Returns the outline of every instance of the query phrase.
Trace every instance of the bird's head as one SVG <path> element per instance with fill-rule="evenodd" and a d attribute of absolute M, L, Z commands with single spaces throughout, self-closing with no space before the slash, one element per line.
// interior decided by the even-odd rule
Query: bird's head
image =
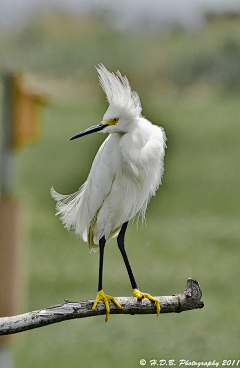
<path fill-rule="evenodd" d="M 118 70 L 115 74 L 110 72 L 101 64 L 96 68 L 98 72 L 100 84 L 106 94 L 107 100 L 109 102 L 109 106 L 100 123 L 80 132 L 69 139 L 70 140 L 98 131 L 109 133 L 125 133 L 129 131 L 134 121 L 141 116 L 142 109 L 139 97 L 136 92 L 132 91 L 126 76 L 123 77 Z"/>

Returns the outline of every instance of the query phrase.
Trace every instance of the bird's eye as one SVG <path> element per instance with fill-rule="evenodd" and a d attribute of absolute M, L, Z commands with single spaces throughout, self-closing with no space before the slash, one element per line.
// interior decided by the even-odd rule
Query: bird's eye
<path fill-rule="evenodd" d="M 117 123 L 117 122 L 119 119 L 118 118 L 114 118 L 113 121 L 113 123 Z"/>

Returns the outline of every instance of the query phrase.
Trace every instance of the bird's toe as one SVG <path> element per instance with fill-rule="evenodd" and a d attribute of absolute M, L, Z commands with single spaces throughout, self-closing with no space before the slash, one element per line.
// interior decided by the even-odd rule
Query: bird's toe
<path fill-rule="evenodd" d="M 133 289 L 133 297 L 138 297 L 136 298 L 141 299 L 148 298 L 148 299 L 153 301 L 156 303 L 156 307 L 157 317 L 160 313 L 160 309 L 161 311 L 159 300 L 153 297 L 148 293 L 144 293 L 140 291 L 137 289 Z"/>
<path fill-rule="evenodd" d="M 92 307 L 92 308 L 94 311 L 97 305 L 100 300 L 103 300 L 105 305 L 106 311 L 106 316 L 105 321 L 106 323 L 109 317 L 110 311 L 110 309 L 108 299 L 113 301 L 118 309 L 121 309 L 121 305 L 117 302 L 115 298 L 111 296 L 105 294 L 103 290 L 101 290 L 97 292 L 97 296 L 95 301 Z"/>

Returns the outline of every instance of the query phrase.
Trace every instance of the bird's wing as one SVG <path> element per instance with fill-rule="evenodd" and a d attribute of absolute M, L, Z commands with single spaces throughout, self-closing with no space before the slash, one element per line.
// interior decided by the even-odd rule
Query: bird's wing
<path fill-rule="evenodd" d="M 60 215 L 60 218 L 65 227 L 69 230 L 74 229 L 76 234 L 82 237 L 84 241 L 89 241 L 89 229 L 93 232 L 97 230 L 94 229 L 98 212 L 102 205 L 106 197 L 110 192 L 115 175 L 113 169 L 114 165 L 117 160 L 116 146 L 117 142 L 113 139 L 113 135 L 110 134 L 103 143 L 99 149 L 92 164 L 91 170 L 85 183 L 81 186 L 77 192 L 69 195 L 64 195 L 57 193 L 52 187 L 51 192 L 51 196 L 57 201 L 56 208 L 56 215 Z M 90 249 L 94 246 L 92 241 L 89 245 Z M 94 234 L 95 238 L 95 245 L 99 244 L 96 241 L 96 234 Z M 114 146 L 116 150 L 112 150 Z"/>
<path fill-rule="evenodd" d="M 95 226 L 98 219 L 99 212 L 103 205 L 105 200 L 111 191 L 120 162 L 119 155 L 119 149 L 118 151 L 120 137 L 115 134 L 110 134 L 101 146 L 93 162 L 86 184 L 84 199 L 86 202 L 90 221 L 87 227 L 88 242 L 90 250 L 98 248 L 98 241 L 101 236 L 105 235 L 105 221 L 98 223 L 98 226 Z"/>
<path fill-rule="evenodd" d="M 92 219 L 101 206 L 105 198 L 109 194 L 114 178 L 114 174 L 113 167 L 112 163 L 114 159 L 112 155 L 111 145 L 111 139 L 112 135 L 109 135 L 103 143 L 99 149 L 96 155 L 91 168 L 87 181 L 85 192 L 86 197 L 88 201 L 89 211 L 90 218 Z"/>

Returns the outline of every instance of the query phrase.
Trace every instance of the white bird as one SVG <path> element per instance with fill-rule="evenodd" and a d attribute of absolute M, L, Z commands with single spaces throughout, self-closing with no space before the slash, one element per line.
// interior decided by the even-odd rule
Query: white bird
<path fill-rule="evenodd" d="M 101 63 L 97 68 L 100 84 L 106 95 L 109 106 L 100 123 L 85 130 L 70 138 L 70 140 L 98 131 L 109 134 L 97 152 L 87 179 L 76 193 L 68 195 L 61 195 L 51 188 L 51 195 L 57 201 L 56 208 L 56 215 L 60 215 L 60 219 L 68 230 L 73 229 L 88 244 L 90 251 L 100 250 L 99 261 L 99 279 L 97 296 L 92 309 L 95 309 L 99 300 L 103 300 L 106 307 L 106 322 L 110 312 L 108 299 L 112 300 L 118 308 L 122 308 L 114 297 L 104 294 L 102 286 L 103 257 L 105 244 L 112 238 L 118 235 L 117 242 L 125 263 L 133 290 L 133 296 L 142 299 L 146 297 L 155 302 L 157 314 L 161 313 L 159 301 L 147 293 L 140 292 L 134 277 L 126 252 L 124 244 L 124 237 L 128 222 L 136 216 L 145 219 L 145 213 L 150 199 L 156 192 L 160 184 L 164 169 L 164 160 L 166 136 L 163 128 L 154 125 L 141 115 L 142 108 L 138 94 L 132 91 L 126 76 L 122 76 L 118 70 L 115 74 L 108 71 Z"/>

